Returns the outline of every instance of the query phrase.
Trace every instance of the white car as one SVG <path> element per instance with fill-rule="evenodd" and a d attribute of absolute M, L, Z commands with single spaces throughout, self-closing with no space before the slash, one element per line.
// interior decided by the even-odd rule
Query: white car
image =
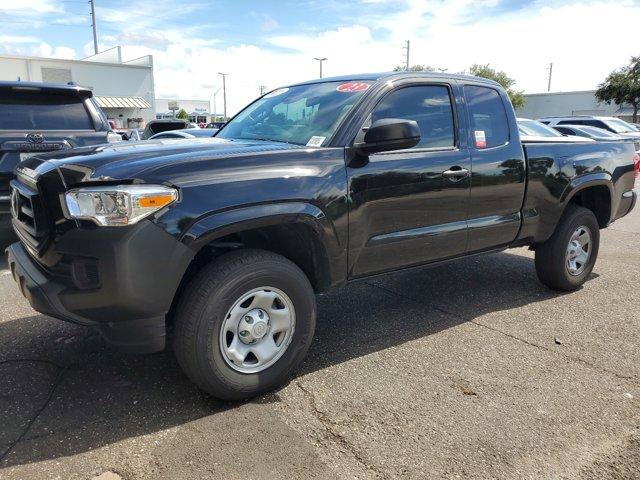
<path fill-rule="evenodd" d="M 619 135 L 626 138 L 631 138 L 635 139 L 640 138 L 640 132 L 632 125 L 618 118 L 613 117 L 595 116 L 568 116 L 566 117 L 549 117 L 537 119 L 538 121 L 550 126 L 566 125 L 587 126 L 595 127 L 603 129 Z"/>
<path fill-rule="evenodd" d="M 518 129 L 523 142 L 534 143 L 550 142 L 559 143 L 590 142 L 594 141 L 594 140 L 584 137 L 572 135 L 566 135 L 540 122 L 534 120 L 523 118 L 517 118 Z"/>

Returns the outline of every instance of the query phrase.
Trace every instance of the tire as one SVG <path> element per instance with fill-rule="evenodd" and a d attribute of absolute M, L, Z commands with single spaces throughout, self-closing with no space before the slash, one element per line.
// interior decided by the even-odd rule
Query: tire
<path fill-rule="evenodd" d="M 203 390 L 220 399 L 233 401 L 244 400 L 269 391 L 283 384 L 305 356 L 312 341 L 315 328 L 316 304 L 314 292 L 306 275 L 293 263 L 284 257 L 267 251 L 246 249 L 225 254 L 206 266 L 190 281 L 176 309 L 174 332 L 174 349 L 178 362 L 189 378 Z M 289 317 L 289 328 L 272 335 L 278 325 L 278 318 L 285 326 Z M 277 349 L 270 362 L 263 361 Z M 266 356 L 259 353 L 263 351 L 270 353 Z M 253 319 L 250 326 L 246 321 Z M 265 334 L 265 322 L 268 326 Z"/>
<path fill-rule="evenodd" d="M 598 221 L 592 211 L 576 205 L 570 205 L 563 215 L 553 235 L 546 241 L 537 247 L 535 258 L 536 271 L 540 281 L 551 289 L 561 291 L 573 291 L 581 287 L 593 270 L 598 255 L 600 234 Z M 577 243 L 584 238 L 584 231 L 589 235 L 589 244 L 581 251 L 588 254 L 586 258 L 578 254 Z M 573 240 L 571 252 L 569 245 Z"/>

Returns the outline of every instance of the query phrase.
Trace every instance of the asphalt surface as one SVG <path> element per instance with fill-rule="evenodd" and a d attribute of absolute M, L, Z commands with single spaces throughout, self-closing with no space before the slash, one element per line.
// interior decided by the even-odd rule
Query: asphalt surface
<path fill-rule="evenodd" d="M 105 479 L 197 478 L 244 479 L 317 478 L 452 478 L 623 479 L 640 478 L 640 248 L 640 210 L 603 232 L 600 256 L 592 277 L 580 291 L 563 295 L 551 292 L 537 282 L 531 253 L 524 249 L 465 260 L 427 270 L 408 272 L 361 282 L 320 298 L 316 340 L 298 376 L 280 391 L 244 404 L 224 404 L 198 391 L 180 371 L 170 351 L 149 356 L 126 356 L 112 351 L 89 330 L 36 314 L 19 294 L 4 264 L 0 265 L 0 479 Z"/>

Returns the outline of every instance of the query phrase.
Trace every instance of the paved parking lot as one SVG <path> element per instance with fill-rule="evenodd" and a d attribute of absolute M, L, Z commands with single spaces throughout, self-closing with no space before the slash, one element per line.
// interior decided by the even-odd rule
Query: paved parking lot
<path fill-rule="evenodd" d="M 0 479 L 89 478 L 112 472 L 125 479 L 156 478 L 463 478 L 640 478 L 640 210 L 604 232 L 600 255 L 594 274 L 581 291 L 566 295 L 552 293 L 537 282 L 531 252 L 520 249 L 443 266 L 364 281 L 320 298 L 317 338 L 299 376 L 278 392 L 241 405 L 225 404 L 203 395 L 183 376 L 170 352 L 147 356 L 126 356 L 111 351 L 90 330 L 37 315 L 19 294 L 3 262 L 0 273 Z"/>

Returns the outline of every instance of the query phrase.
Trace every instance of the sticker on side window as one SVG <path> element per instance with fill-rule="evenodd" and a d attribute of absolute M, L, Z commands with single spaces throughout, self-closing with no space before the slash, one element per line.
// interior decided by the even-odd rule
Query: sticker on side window
<path fill-rule="evenodd" d="M 474 131 L 475 140 L 475 144 L 476 148 L 486 148 L 487 146 L 485 132 L 481 130 L 479 131 Z"/>
<path fill-rule="evenodd" d="M 325 136 L 312 136 L 309 140 L 306 146 L 313 147 L 320 147 L 326 138 Z"/>
<path fill-rule="evenodd" d="M 336 89 L 338 92 L 349 93 L 365 91 L 369 88 L 370 84 L 363 82 L 347 82 L 349 83 L 340 84 Z"/>
<path fill-rule="evenodd" d="M 271 92 L 265 95 L 264 94 L 264 98 L 271 98 L 285 93 L 290 89 L 286 87 L 282 88 L 281 88 L 274 90 Z"/>

